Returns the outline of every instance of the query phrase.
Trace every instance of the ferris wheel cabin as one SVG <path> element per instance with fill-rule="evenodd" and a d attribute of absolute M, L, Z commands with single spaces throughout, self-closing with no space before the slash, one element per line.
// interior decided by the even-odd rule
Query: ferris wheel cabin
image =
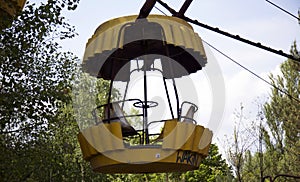
<path fill-rule="evenodd" d="M 151 15 L 144 19 L 137 19 L 137 16 L 129 16 L 117 18 L 106 22 L 99 26 L 92 37 L 88 40 L 83 61 L 83 70 L 93 77 L 109 83 L 109 88 L 105 90 L 105 103 L 97 105 L 90 111 L 92 114 L 93 124 L 81 130 L 78 137 L 84 159 L 89 161 L 94 171 L 105 173 L 143 173 L 185 171 L 197 169 L 202 159 L 207 156 L 212 137 L 212 131 L 202 126 L 196 116 L 200 111 L 197 99 L 192 99 L 198 92 L 191 82 L 191 77 L 205 66 L 207 60 L 201 39 L 191 26 L 183 20 L 175 17 Z"/>

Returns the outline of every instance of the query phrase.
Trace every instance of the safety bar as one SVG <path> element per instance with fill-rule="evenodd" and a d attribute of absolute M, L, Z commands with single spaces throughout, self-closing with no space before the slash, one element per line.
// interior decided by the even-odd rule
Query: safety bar
<path fill-rule="evenodd" d="M 191 102 L 187 101 L 183 101 L 180 108 L 179 115 L 179 119 L 177 120 L 181 121 L 182 117 L 184 119 L 190 120 L 195 124 L 197 124 L 197 121 L 195 119 L 184 116 L 182 116 L 182 109 L 184 104 L 189 104 L 195 107 L 195 112 L 199 111 L 198 110 L 198 106 L 195 104 Z"/>

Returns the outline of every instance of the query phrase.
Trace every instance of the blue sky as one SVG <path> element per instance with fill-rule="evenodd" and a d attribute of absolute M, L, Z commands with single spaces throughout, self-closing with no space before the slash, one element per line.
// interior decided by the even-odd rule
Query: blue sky
<path fill-rule="evenodd" d="M 256 42 L 260 42 L 265 45 L 288 52 L 293 41 L 296 41 L 300 48 L 300 26 L 297 20 L 281 11 L 263 0 L 240 1 L 236 0 L 229 0 L 225 1 L 217 0 L 194 0 L 185 15 L 206 24 L 213 26 Z M 254 100 L 261 102 L 266 100 L 270 93 L 270 87 L 213 50 L 212 51 L 221 67 L 225 81 L 226 91 L 226 108 L 222 122 L 219 128 L 215 132 L 215 136 L 214 140 L 221 138 L 226 134 L 232 133 L 234 124 L 236 120 L 234 116 L 234 111 L 239 109 L 241 102 L 245 106 L 246 112 L 254 116 L 257 107 Z M 76 11 L 65 13 L 66 18 L 75 26 L 79 36 L 71 40 L 67 40 L 62 43 L 63 49 L 72 51 L 80 58 L 82 58 L 87 40 L 91 37 L 97 27 L 102 23 L 110 19 L 127 15 L 137 14 L 145 0 L 112 0 L 108 1 L 90 0 L 81 0 L 81 1 Z M 270 72 L 279 74 L 279 64 L 283 62 L 286 58 L 259 49 L 226 37 L 202 28 L 193 26 L 195 30 L 202 38 L 254 72 L 267 79 Z M 300 0 L 273 0 L 274 3 L 296 15 L 300 6 Z M 178 10 L 183 2 L 183 0 L 164 0 L 174 9 Z M 157 7 L 170 15 L 164 8 L 157 4 Z M 158 10 L 153 9 L 152 14 L 161 14 Z"/>

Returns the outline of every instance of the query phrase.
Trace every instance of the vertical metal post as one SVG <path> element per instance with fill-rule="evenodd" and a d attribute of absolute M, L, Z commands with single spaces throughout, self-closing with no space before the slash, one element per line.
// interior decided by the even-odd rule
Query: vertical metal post
<path fill-rule="evenodd" d="M 145 136 L 145 144 L 149 144 L 148 127 L 147 128 L 148 120 L 148 115 L 147 108 L 148 110 L 147 91 L 147 76 L 146 71 L 147 67 L 145 66 L 144 67 L 144 71 L 143 69 L 144 75 L 144 102 L 143 106 L 144 114 L 144 118 L 143 129 Z M 145 65 L 145 61 L 147 61 L 145 57 L 144 64 Z"/>

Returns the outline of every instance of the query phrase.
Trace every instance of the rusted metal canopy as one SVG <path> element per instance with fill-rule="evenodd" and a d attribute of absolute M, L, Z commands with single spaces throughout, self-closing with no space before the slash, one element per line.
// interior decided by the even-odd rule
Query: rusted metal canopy
<path fill-rule="evenodd" d="M 129 61 L 145 55 L 151 55 L 151 60 L 145 60 L 144 69 L 149 70 L 154 59 L 160 59 L 163 75 L 167 78 L 175 78 L 196 72 L 202 68 L 207 62 L 206 57 L 201 38 L 194 32 L 192 27 L 187 23 L 179 18 L 157 15 L 151 15 L 144 19 L 140 19 L 136 20 L 137 16 L 128 16 L 114 19 L 106 22 L 99 26 L 92 37 L 88 41 L 83 60 L 83 67 L 85 71 L 99 78 L 103 78 L 109 80 L 114 80 L 121 69 L 126 74 L 116 79 L 126 82 L 129 78 L 130 68 Z M 174 68 L 172 61 L 177 62 L 183 69 Z"/>

